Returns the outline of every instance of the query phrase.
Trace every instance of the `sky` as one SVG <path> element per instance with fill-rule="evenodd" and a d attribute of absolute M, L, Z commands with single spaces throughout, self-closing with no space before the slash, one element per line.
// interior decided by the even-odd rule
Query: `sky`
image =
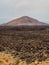
<path fill-rule="evenodd" d="M 16 19 L 14 18 L 18 18 L 22 16 L 29 16 L 33 18 L 38 19 L 40 21 L 47 23 L 49 23 L 49 0 L 0 0 L 0 24 L 8 22 L 11 20 Z"/>

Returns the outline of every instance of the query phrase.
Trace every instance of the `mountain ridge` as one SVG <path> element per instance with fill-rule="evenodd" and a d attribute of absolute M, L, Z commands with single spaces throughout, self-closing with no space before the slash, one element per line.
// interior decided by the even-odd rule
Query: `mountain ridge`
<path fill-rule="evenodd" d="M 1 25 L 6 26 L 11 26 L 24 25 L 47 25 L 47 24 L 39 21 L 35 19 L 28 16 L 23 16 L 21 17 L 10 21 L 7 23 Z"/>

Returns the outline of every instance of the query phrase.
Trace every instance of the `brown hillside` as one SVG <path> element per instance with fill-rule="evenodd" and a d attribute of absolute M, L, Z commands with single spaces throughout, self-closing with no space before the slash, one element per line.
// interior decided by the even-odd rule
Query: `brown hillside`
<path fill-rule="evenodd" d="M 11 26 L 24 25 L 46 25 L 46 24 L 35 19 L 27 16 L 22 16 L 24 17 L 21 17 L 17 19 L 15 19 L 5 24 L 2 25 L 10 26 L 11 24 Z"/>
<path fill-rule="evenodd" d="M 49 58 L 49 26 L 47 24 L 37 21 L 39 20 L 33 19 L 29 17 L 24 16 L 24 17 L 19 18 L 11 21 L 7 23 L 0 26 L 0 52 L 6 52 L 8 54 L 9 53 L 13 54 L 16 59 L 16 56 L 19 60 L 15 63 L 18 63 L 16 65 L 25 65 L 26 64 L 22 64 L 25 62 L 26 63 L 27 61 L 28 65 L 30 65 L 31 62 L 31 65 L 38 65 L 36 64 L 37 62 L 41 63 L 41 61 L 43 65 L 46 63 L 44 61 Z M 35 64 L 32 64 L 32 62 L 35 62 Z M 17 25 L 21 25 L 22 26 L 17 26 Z M 19 63 L 19 61 L 20 59 L 21 61 L 20 60 L 20 64 Z M 49 65 L 49 61 L 48 64 Z M 23 25 L 24 24 L 26 25 Z"/>

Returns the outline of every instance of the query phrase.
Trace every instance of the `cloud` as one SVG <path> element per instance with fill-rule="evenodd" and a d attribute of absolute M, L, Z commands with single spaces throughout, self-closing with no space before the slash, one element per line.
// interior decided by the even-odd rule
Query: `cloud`
<path fill-rule="evenodd" d="M 12 18 L 17 17 L 24 15 L 31 16 L 39 19 L 43 21 L 45 21 L 49 20 L 49 0 L 0 0 L 0 17 L 10 18 L 8 19 Z"/>
<path fill-rule="evenodd" d="M 0 17 L 0 19 L 9 18 L 7 17 Z"/>

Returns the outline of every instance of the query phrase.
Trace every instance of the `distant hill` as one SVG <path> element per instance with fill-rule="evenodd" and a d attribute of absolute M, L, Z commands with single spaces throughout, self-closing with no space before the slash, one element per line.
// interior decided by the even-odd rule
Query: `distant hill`
<path fill-rule="evenodd" d="M 46 25 L 46 23 L 41 22 L 33 18 L 26 16 L 22 16 L 24 17 L 21 17 L 17 19 L 15 19 L 7 23 L 3 24 L 4 25 L 8 26 L 9 25 L 13 26 L 20 25 Z"/>
<path fill-rule="evenodd" d="M 20 29 L 18 30 L 22 29 L 20 30 L 24 29 L 28 29 L 37 28 L 43 27 L 42 28 L 46 26 L 48 26 L 49 28 L 49 25 L 45 23 L 39 21 L 33 18 L 27 16 L 23 16 L 17 19 L 13 19 L 15 20 L 10 21 L 7 23 L 0 25 L 0 29 L 6 29 L 4 28 L 9 29 Z"/>

